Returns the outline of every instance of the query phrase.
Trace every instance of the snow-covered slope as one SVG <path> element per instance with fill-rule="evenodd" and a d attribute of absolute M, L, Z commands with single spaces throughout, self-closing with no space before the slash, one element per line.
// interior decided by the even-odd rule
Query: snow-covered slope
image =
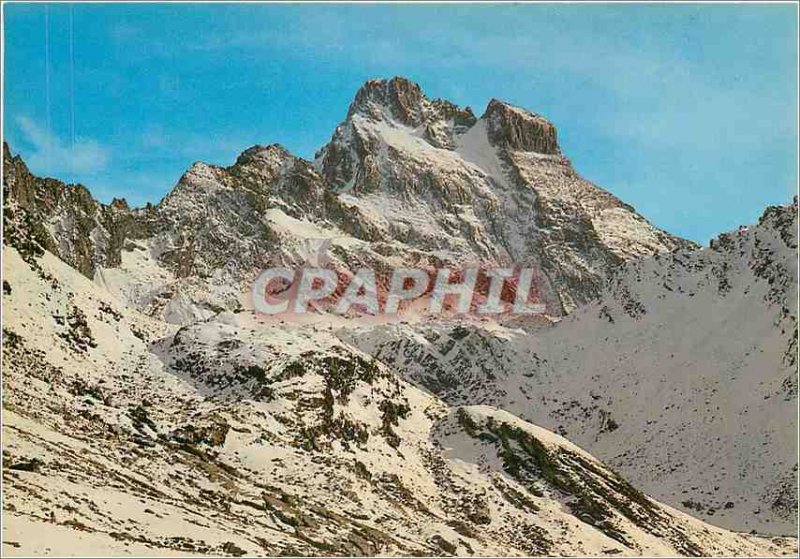
<path fill-rule="evenodd" d="M 395 325 L 342 330 L 340 335 L 455 405 L 486 402 L 567 436 L 616 468 L 651 495 L 711 522 L 737 530 L 789 534 L 796 532 L 797 496 L 797 315 L 797 203 L 768 209 L 756 226 L 720 236 L 708 249 L 661 255 L 623 265 L 599 300 L 583 307 L 553 327 L 527 332 L 486 324 Z"/>
<path fill-rule="evenodd" d="M 739 535 L 705 524 L 648 498 L 601 463 L 561 437 L 494 408 L 483 406 L 454 407 L 406 382 L 392 370 L 322 330 L 259 323 L 249 312 L 227 313 L 175 330 L 136 312 L 50 254 L 26 262 L 13 247 L 4 249 L 4 511 L 3 555 L 193 554 L 250 555 L 396 554 L 461 555 L 769 555 L 793 553 L 795 541 Z"/>

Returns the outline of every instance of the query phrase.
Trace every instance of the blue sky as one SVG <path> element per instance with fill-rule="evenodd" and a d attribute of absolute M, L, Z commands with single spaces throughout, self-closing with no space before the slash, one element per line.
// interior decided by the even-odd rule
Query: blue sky
<path fill-rule="evenodd" d="M 160 200 L 194 160 L 228 165 L 249 145 L 276 142 L 309 159 L 329 138 L 359 86 L 368 78 L 404 75 L 419 83 L 428 95 L 471 106 L 479 115 L 493 96 L 548 116 L 558 127 L 562 149 L 582 175 L 619 196 L 660 227 L 703 243 L 720 232 L 756 220 L 765 205 L 789 202 L 796 191 L 797 95 L 796 7 L 792 5 L 377 5 L 75 4 L 21 4 L 5 4 L 5 138 L 36 173 L 84 183 L 104 202 L 121 195 L 136 205 Z M 70 11 L 73 38 L 70 58 Z"/>

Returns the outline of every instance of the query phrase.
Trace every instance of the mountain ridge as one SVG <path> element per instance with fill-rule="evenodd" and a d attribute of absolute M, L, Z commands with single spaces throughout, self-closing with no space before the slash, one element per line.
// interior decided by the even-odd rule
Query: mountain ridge
<path fill-rule="evenodd" d="M 321 237 L 352 238 L 347 247 L 361 246 L 357 255 L 345 246 L 337 265 L 346 268 L 367 263 L 385 269 L 403 260 L 433 267 L 471 262 L 499 266 L 515 263 L 534 267 L 541 278 L 541 294 L 551 316 L 562 316 L 596 295 L 609 272 L 624 260 L 694 244 L 657 229 L 616 197 L 578 176 L 558 148 L 555 127 L 539 115 L 492 99 L 481 118 L 447 101 L 428 99 L 416 84 L 401 78 L 368 81 L 356 94 L 345 118 L 312 162 L 296 156 L 278 144 L 248 147 L 227 167 L 198 162 L 192 165 L 160 202 L 131 210 L 122 200 L 108 206 L 96 202 L 82 186 L 72 190 L 55 180 L 33 178 L 21 159 L 4 146 L 4 162 L 11 170 L 3 180 L 12 211 L 7 236 L 29 238 L 59 255 L 91 278 L 100 268 L 119 268 L 124 246 L 143 242 L 157 264 L 179 279 L 207 275 L 220 268 L 241 293 L 263 266 L 294 261 L 303 239 L 285 225 L 295 219 L 322 227 Z M 234 289 L 212 300 L 194 300 L 194 305 L 236 308 Z M 228 246 L 236 246 L 241 263 L 230 261 Z"/>

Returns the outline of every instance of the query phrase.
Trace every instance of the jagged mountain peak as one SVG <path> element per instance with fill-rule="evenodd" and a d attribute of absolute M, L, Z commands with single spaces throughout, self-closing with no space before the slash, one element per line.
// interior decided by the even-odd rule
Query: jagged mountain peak
<path fill-rule="evenodd" d="M 239 154 L 233 164 L 226 167 L 199 161 L 194 162 L 183 174 L 174 187 L 159 204 L 173 203 L 186 197 L 201 194 L 207 195 L 217 191 L 221 188 L 266 193 L 267 187 L 277 180 L 279 176 L 293 168 L 295 163 L 302 162 L 300 158 L 291 153 L 288 149 L 277 143 L 266 145 L 253 145 Z"/>
<path fill-rule="evenodd" d="M 394 242 L 394 255 L 424 254 L 430 262 L 521 263 L 541 271 L 541 295 L 553 315 L 563 315 L 597 294 L 607 274 L 623 260 L 668 251 L 686 243 L 657 229 L 609 193 L 581 178 L 558 149 L 555 126 L 543 117 L 493 98 L 479 120 L 470 108 L 427 97 L 416 83 L 402 77 L 367 81 L 356 94 L 347 116 L 312 163 L 296 156 L 279 144 L 250 146 L 229 167 L 195 162 L 156 207 L 126 212 L 121 204 L 99 222 L 93 204 L 81 203 L 91 208 L 77 238 L 74 223 L 63 217 L 71 213 L 34 191 L 48 181 L 29 178 L 34 188 L 18 189 L 21 209 L 50 226 L 41 230 L 41 243 L 74 264 L 74 253 L 84 255 L 81 270 L 91 277 L 97 264 L 105 266 L 119 262 L 126 237 L 152 244 L 155 258 L 183 279 L 197 273 L 210 274 L 221 265 L 237 279 L 228 283 L 229 290 L 239 289 L 264 261 L 294 259 L 294 244 L 305 235 L 351 236 L 356 244 Z M 365 257 L 368 262 L 384 260 L 385 247 Z M 12 185 L 15 166 L 9 165 L 5 183 Z M 348 249 L 343 259 L 364 259 Z M 99 231 L 106 231 L 110 240 L 100 242 Z M 28 228 L 20 213 L 20 232 Z"/>
<path fill-rule="evenodd" d="M 390 79 L 370 79 L 358 90 L 348 112 L 348 118 L 355 114 L 365 114 L 379 119 L 384 112 L 388 111 L 390 116 L 407 125 L 416 126 L 420 124 L 424 118 L 424 105 L 428 100 L 417 83 L 402 77 L 397 76 Z"/>
<path fill-rule="evenodd" d="M 270 184 L 285 170 L 292 167 L 301 160 L 282 145 L 274 143 L 269 145 L 255 145 L 242 152 L 237 158 L 235 163 L 226 170 L 234 175 L 247 180 L 248 184 Z"/>
<path fill-rule="evenodd" d="M 200 161 L 196 161 L 185 171 L 178 181 L 175 186 L 164 198 L 159 204 L 162 205 L 168 201 L 180 195 L 185 191 L 215 189 L 219 187 L 219 181 L 217 180 L 222 170 L 219 166 Z"/>
<path fill-rule="evenodd" d="M 408 79 L 397 76 L 390 79 L 370 79 L 358 91 L 349 109 L 346 122 L 350 122 L 357 115 L 373 121 L 387 121 L 414 128 L 421 128 L 422 137 L 435 147 L 452 149 L 455 145 L 452 135 L 464 132 L 478 122 L 470 107 L 461 107 L 447 100 L 428 98 L 418 84 Z M 545 118 L 526 109 L 492 97 L 480 120 L 486 121 L 488 134 L 491 142 L 495 147 L 551 155 L 560 155 L 555 126 Z"/>
<path fill-rule="evenodd" d="M 453 145 L 453 132 L 463 132 L 478 121 L 470 107 L 461 107 L 447 100 L 441 99 L 432 99 L 426 96 L 418 84 L 408 79 L 397 76 L 390 79 L 370 79 L 357 92 L 342 126 L 352 125 L 354 119 L 364 118 L 370 121 L 381 121 L 420 130 L 423 138 L 435 147 L 452 149 Z"/>
<path fill-rule="evenodd" d="M 545 118 L 527 110 L 493 98 L 489 103 L 485 112 L 481 119 L 487 122 L 487 132 L 489 139 L 494 146 L 516 150 L 552 155 L 559 155 L 560 151 L 557 141 L 557 132 L 555 126 Z"/>
<path fill-rule="evenodd" d="M 131 210 L 130 206 L 125 198 L 120 198 L 114 197 L 109 205 L 112 208 L 116 210 L 122 212 L 126 212 Z"/>
<path fill-rule="evenodd" d="M 294 155 L 285 147 L 278 143 L 273 143 L 268 145 L 255 145 L 248 148 L 241 153 L 237 158 L 236 165 L 242 165 L 251 163 L 255 161 L 264 162 L 270 165 L 281 164 L 289 159 L 294 158 Z"/>

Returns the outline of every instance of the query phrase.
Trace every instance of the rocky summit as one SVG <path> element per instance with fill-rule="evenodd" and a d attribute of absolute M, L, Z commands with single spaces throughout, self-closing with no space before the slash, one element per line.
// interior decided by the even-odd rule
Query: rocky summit
<path fill-rule="evenodd" d="M 277 144 L 246 148 L 229 167 L 195 162 L 160 202 L 133 209 L 122 199 L 100 204 L 86 187 L 35 176 L 7 144 L 3 156 L 3 555 L 162 555 L 767 556 L 796 555 L 796 498 L 797 204 L 768 208 L 757 225 L 724 234 L 704 248 L 658 229 L 616 197 L 579 176 L 561 150 L 553 123 L 527 110 L 493 99 L 481 116 L 447 101 L 429 98 L 410 80 L 397 78 L 365 82 L 326 145 L 309 162 Z M 359 318 L 317 314 L 305 323 L 266 321 L 252 310 L 249 287 L 266 266 L 303 266 L 323 258 L 332 269 L 525 265 L 535 269 L 545 319 L 521 323 L 444 317 L 373 324 Z"/>
<path fill-rule="evenodd" d="M 31 242 L 57 255 L 88 277 L 127 276 L 126 284 L 142 271 L 125 265 L 132 252 L 159 276 L 150 295 L 160 300 L 153 310 L 172 322 L 205 315 L 217 308 L 235 310 L 246 287 L 266 265 L 297 262 L 307 238 L 331 238 L 334 261 L 346 269 L 365 264 L 380 268 L 404 263 L 418 265 L 525 265 L 537 268 L 542 299 L 552 316 L 561 316 L 597 295 L 608 273 L 624 261 L 693 245 L 653 227 L 630 207 L 578 175 L 559 150 L 555 127 L 541 116 L 493 99 L 480 118 L 448 101 L 428 99 L 416 84 L 402 78 L 369 81 L 357 92 L 345 118 L 313 161 L 305 161 L 277 145 L 249 147 L 228 168 L 196 162 L 159 204 L 131 210 L 123 200 L 107 205 L 96 202 L 85 188 L 31 176 L 21 159 L 4 146 L 5 180 L 7 207 L 5 232 L 12 246 Z M 181 311 L 172 312 L 179 298 Z M 141 308 L 144 301 L 128 301 Z"/>

